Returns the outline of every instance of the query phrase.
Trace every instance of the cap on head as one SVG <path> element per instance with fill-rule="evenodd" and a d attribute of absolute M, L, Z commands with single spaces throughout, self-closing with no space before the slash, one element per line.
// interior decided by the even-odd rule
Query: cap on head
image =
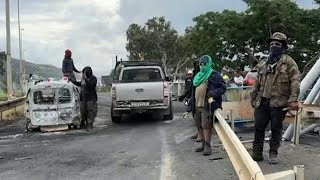
<path fill-rule="evenodd" d="M 289 47 L 288 46 L 288 40 L 287 36 L 283 33 L 279 32 L 275 32 L 272 36 L 273 37 L 268 38 L 267 41 L 269 45 L 272 41 L 278 41 L 282 43 L 285 48 Z"/>
<path fill-rule="evenodd" d="M 70 49 L 66 49 L 65 52 L 65 56 L 70 58 L 72 55 L 72 53 Z"/>

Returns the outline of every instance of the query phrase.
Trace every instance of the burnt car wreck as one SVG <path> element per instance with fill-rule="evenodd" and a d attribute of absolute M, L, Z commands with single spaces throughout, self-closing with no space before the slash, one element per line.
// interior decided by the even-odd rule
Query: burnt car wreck
<path fill-rule="evenodd" d="M 38 83 L 29 89 L 27 95 L 25 115 L 26 119 L 26 130 L 31 131 L 36 129 L 55 128 L 65 128 L 69 129 L 73 127 L 80 128 L 81 121 L 79 89 L 69 81 L 65 79 L 57 81 L 50 80 L 43 82 Z"/>

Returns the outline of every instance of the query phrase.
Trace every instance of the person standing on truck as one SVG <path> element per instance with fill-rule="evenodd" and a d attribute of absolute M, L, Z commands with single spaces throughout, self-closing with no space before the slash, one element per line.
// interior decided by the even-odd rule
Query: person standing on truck
<path fill-rule="evenodd" d="M 66 51 L 65 49 L 65 56 L 63 60 L 62 67 L 62 71 L 64 76 L 69 78 L 69 81 L 71 78 L 74 82 L 76 78 L 74 72 L 80 73 L 75 67 L 73 61 L 72 57 L 71 59 L 72 54 L 71 50 L 67 49 Z"/>
<path fill-rule="evenodd" d="M 200 71 L 194 76 L 193 81 L 192 96 L 190 100 L 189 107 L 189 111 L 195 112 L 194 117 L 196 124 L 198 128 L 198 134 L 201 140 L 201 144 L 197 149 L 196 147 L 196 152 L 203 152 L 203 155 L 211 155 L 212 151 L 210 143 L 212 134 L 213 122 L 213 114 L 215 110 L 222 107 L 222 96 L 226 90 L 226 86 L 221 74 L 214 70 L 214 63 L 209 55 L 204 55 L 199 59 L 199 63 Z M 209 102 L 212 97 L 213 101 Z"/>
<path fill-rule="evenodd" d="M 97 100 L 98 100 L 96 91 L 97 79 L 93 74 L 92 71 L 91 67 L 88 66 L 83 69 L 82 74 L 82 78 L 80 82 L 74 80 L 70 81 L 77 86 L 81 87 L 80 96 L 80 100 L 81 102 L 80 107 L 81 111 L 82 121 L 83 122 L 82 127 L 84 127 L 88 130 L 91 130 L 93 127 L 94 120 L 97 114 Z"/>
<path fill-rule="evenodd" d="M 263 150 L 266 128 L 270 121 L 272 134 L 270 139 L 269 162 L 271 164 L 277 164 L 278 162 L 277 156 L 281 141 L 282 127 L 282 123 L 287 112 L 285 108 L 292 110 L 299 110 L 298 102 L 298 98 L 300 91 L 300 85 L 299 70 L 297 64 L 290 56 L 286 54 L 288 46 L 287 37 L 284 33 L 277 32 L 267 41 L 270 46 L 270 52 L 269 57 L 258 64 L 257 69 L 257 80 L 255 81 L 251 95 L 251 105 L 255 108 L 254 112 L 255 120 L 255 135 L 253 145 L 252 158 L 256 161 L 263 161 Z"/>

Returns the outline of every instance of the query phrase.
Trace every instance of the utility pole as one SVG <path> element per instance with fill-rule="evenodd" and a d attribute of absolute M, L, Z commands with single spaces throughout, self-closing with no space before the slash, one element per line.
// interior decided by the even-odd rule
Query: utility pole
<path fill-rule="evenodd" d="M 20 74 L 19 78 L 20 82 L 20 87 L 23 93 L 24 89 L 24 81 L 23 70 L 22 53 L 22 36 L 21 31 L 24 30 L 20 28 L 20 0 L 17 0 L 18 10 L 18 22 L 19 38 L 19 49 L 20 63 L 19 61 L 20 69 Z"/>
<path fill-rule="evenodd" d="M 7 49 L 7 90 L 8 98 L 9 100 L 13 92 L 12 85 L 12 69 L 11 56 L 11 52 L 10 35 L 10 13 L 9 8 L 10 10 L 9 1 L 11 0 L 6 0 L 6 37 L 7 45 L 6 43 Z"/>

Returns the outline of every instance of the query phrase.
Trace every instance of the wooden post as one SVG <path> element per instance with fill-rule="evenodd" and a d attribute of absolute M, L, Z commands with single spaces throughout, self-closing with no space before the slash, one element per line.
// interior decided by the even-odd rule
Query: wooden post
<path fill-rule="evenodd" d="M 301 127 L 300 122 L 301 124 L 301 113 L 303 109 L 301 107 L 301 112 L 299 112 L 300 109 L 299 107 L 299 110 L 296 111 L 294 125 L 294 134 L 293 139 L 294 139 L 293 143 L 294 145 L 298 145 L 299 144 L 299 140 Z"/>
<path fill-rule="evenodd" d="M 304 180 L 304 165 L 296 165 L 295 167 L 294 165 L 294 170 L 296 178 L 296 180 Z"/>

